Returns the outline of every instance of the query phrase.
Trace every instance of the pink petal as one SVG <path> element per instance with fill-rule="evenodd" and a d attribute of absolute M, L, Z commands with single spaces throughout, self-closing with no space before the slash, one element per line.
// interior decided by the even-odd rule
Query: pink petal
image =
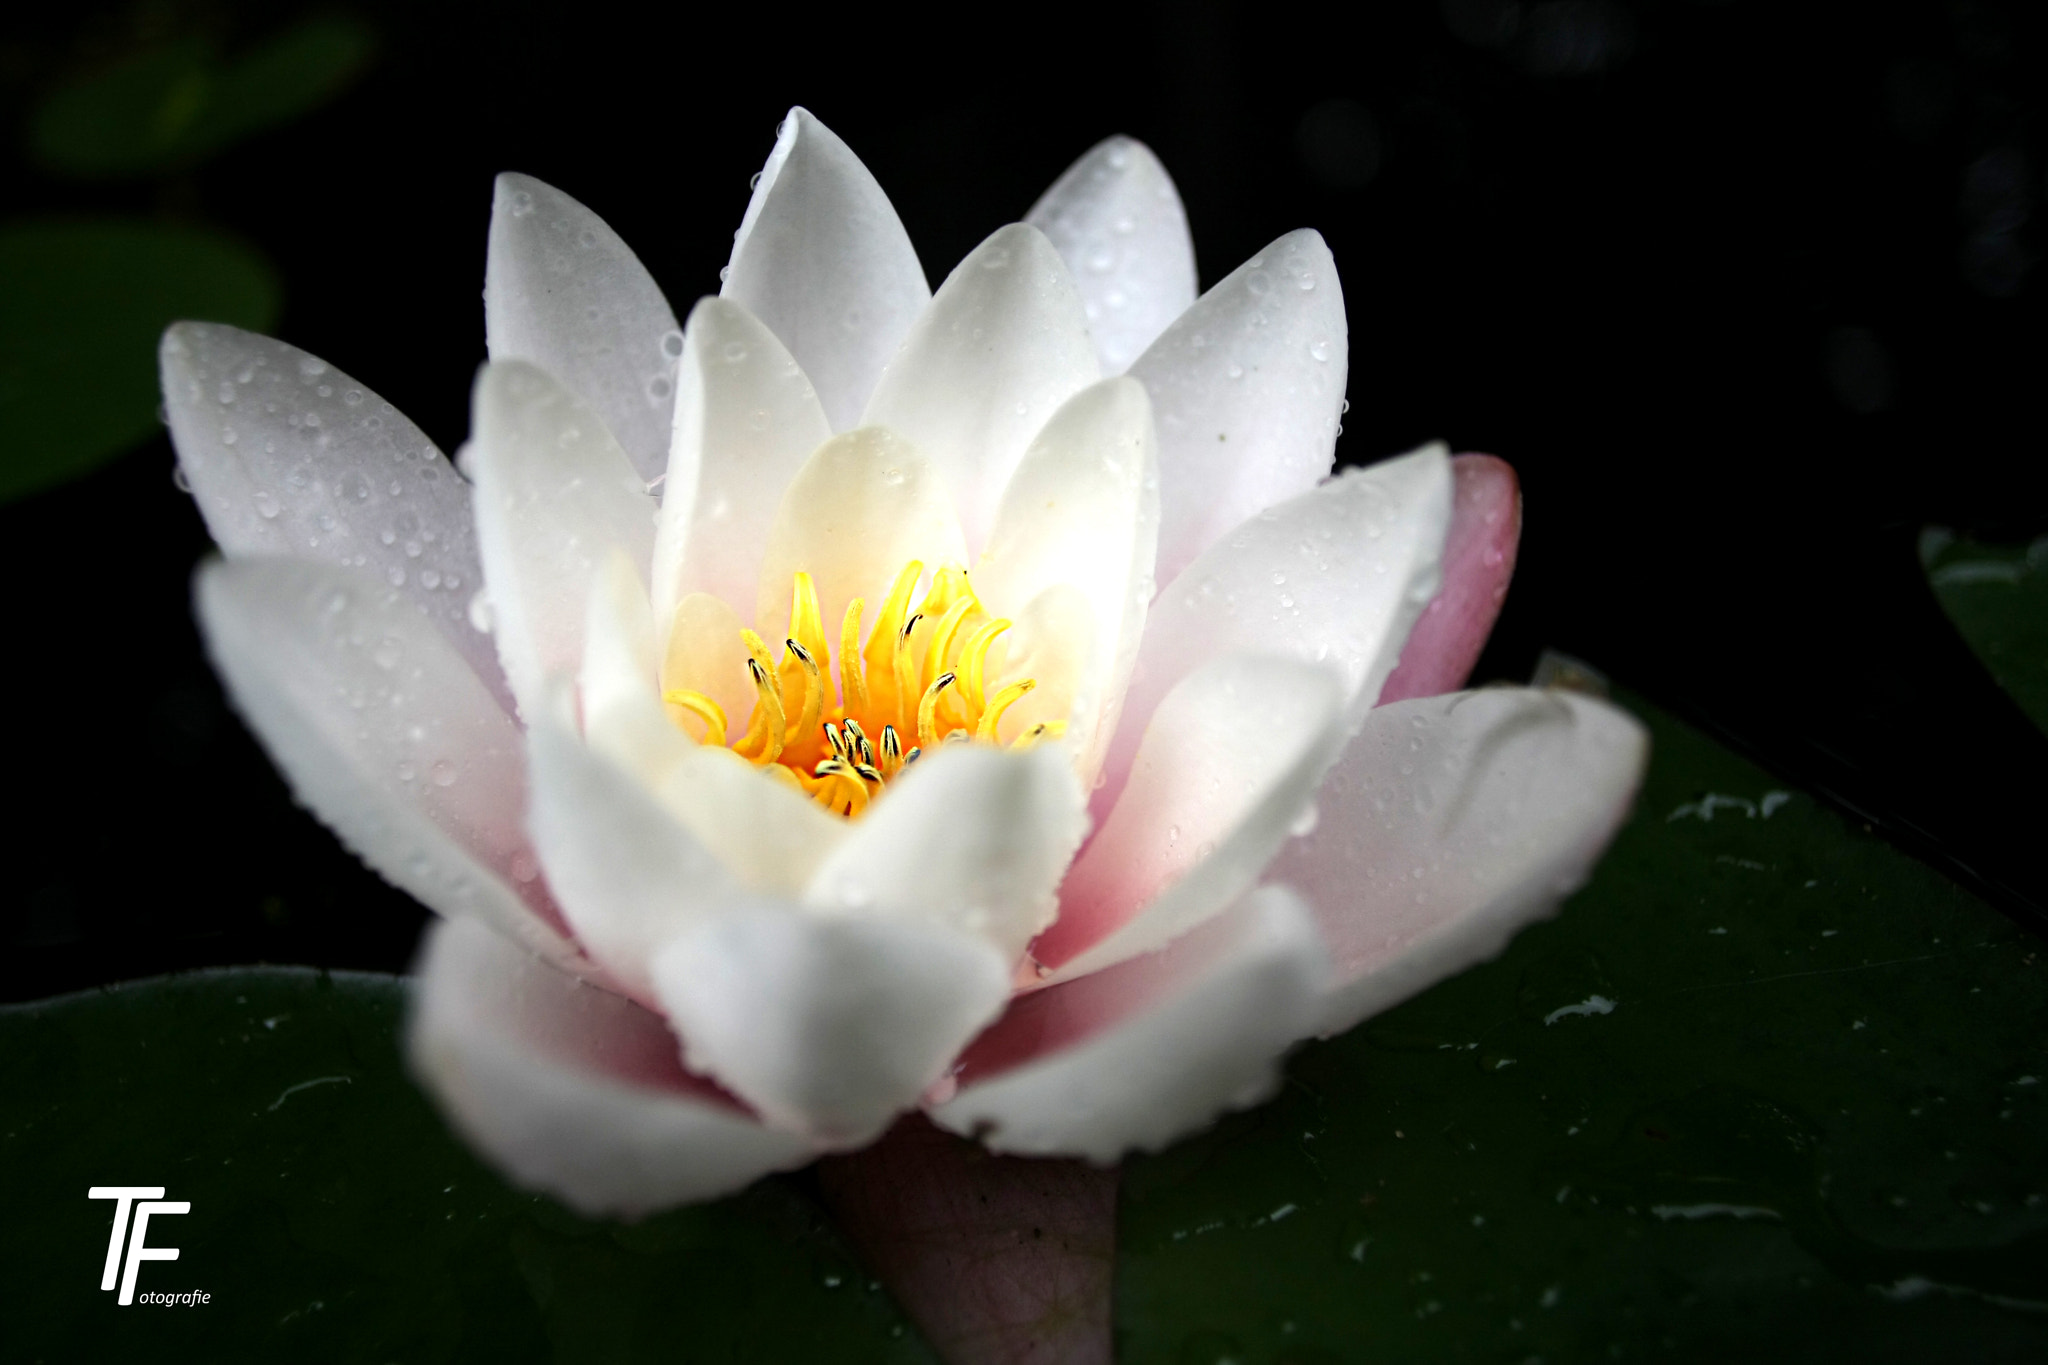
<path fill-rule="evenodd" d="M 1509 463 L 1486 454 L 1462 454 L 1453 459 L 1454 495 L 1452 518 L 1441 563 L 1442 586 L 1411 630 L 1397 667 L 1380 690 L 1378 705 L 1454 691 L 1463 685 L 1481 653 L 1503 603 L 1516 561 L 1521 520 L 1521 501 L 1517 477 Z"/>
<path fill-rule="evenodd" d="M 884 1282 L 944 1360 L 982 1365 L 1106 1365 L 1111 1358 L 1110 1329 L 1117 1172 L 1079 1162 L 1001 1157 L 937 1129 L 920 1116 L 910 1116 L 867 1151 L 820 1162 L 818 1178 L 826 1203 L 873 1273 Z"/>

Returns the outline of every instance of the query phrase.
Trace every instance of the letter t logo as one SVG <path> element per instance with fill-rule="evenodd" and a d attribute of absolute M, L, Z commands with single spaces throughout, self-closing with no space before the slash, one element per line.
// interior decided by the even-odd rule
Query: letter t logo
<path fill-rule="evenodd" d="M 123 1245 L 130 1218 L 131 1207 L 135 1199 L 161 1199 L 165 1193 L 165 1187 L 90 1187 L 89 1198 L 94 1200 L 109 1199 L 118 1201 L 100 1287 L 104 1292 L 115 1289 L 121 1266 Z"/>

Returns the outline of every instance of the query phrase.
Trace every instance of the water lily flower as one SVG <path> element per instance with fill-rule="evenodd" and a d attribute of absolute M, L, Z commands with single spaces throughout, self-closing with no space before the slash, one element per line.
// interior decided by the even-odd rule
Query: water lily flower
<path fill-rule="evenodd" d="M 847 145 L 801 108 L 789 115 L 744 214 L 721 289 L 678 322 L 641 262 L 596 214 L 550 185 L 507 174 L 496 185 L 485 288 L 489 360 L 475 384 L 471 439 L 455 464 L 367 387 L 292 346 L 218 325 L 177 324 L 162 342 L 163 386 L 180 463 L 223 558 L 197 574 L 198 618 L 235 702 L 305 804 L 379 873 L 442 915 L 423 953 L 409 1044 L 416 1071 L 463 1134 L 513 1179 L 588 1211 L 632 1214 L 709 1196 L 874 1138 L 910 1109 L 1001 1152 L 1114 1161 L 1268 1095 L 1292 1043 L 1339 1030 L 1486 955 L 1579 883 L 1625 813 L 1645 756 L 1640 727 L 1594 699 L 1516 688 L 1427 697 L 1431 659 L 1472 656 L 1497 604 L 1520 513 L 1506 466 L 1436 447 L 1331 475 L 1347 371 L 1347 318 L 1331 254 L 1313 231 L 1287 234 L 1200 295 L 1181 201 L 1152 153 L 1122 137 L 1092 149 L 1028 213 L 972 250 L 934 294 L 888 198 Z"/>

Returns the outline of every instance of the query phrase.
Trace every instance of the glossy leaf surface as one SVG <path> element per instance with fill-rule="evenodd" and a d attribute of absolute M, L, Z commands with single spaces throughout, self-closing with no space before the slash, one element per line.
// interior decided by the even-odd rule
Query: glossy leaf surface
<path fill-rule="evenodd" d="M 2038 1360 L 2048 1346 L 2048 963 L 2041 944 L 1937 875 L 1651 708 L 1631 703 L 1655 731 L 1650 773 L 1635 815 L 1592 880 L 1556 921 L 1527 930 L 1503 956 L 1294 1059 L 1281 1099 L 1124 1171 L 1117 1288 L 1120 1358 L 1129 1362 L 1683 1359 Z"/>
<path fill-rule="evenodd" d="M 2025 545 L 1991 544 L 1957 536 L 1942 528 L 1928 528 L 1921 535 L 1921 556 L 1930 584 L 1945 613 L 1992 675 L 2041 730 L 2048 731 L 2048 535 Z"/>

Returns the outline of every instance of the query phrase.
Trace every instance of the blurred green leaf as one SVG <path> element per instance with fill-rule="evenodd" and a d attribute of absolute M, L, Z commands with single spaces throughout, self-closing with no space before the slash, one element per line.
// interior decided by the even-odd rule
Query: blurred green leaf
<path fill-rule="evenodd" d="M 115 220 L 30 222 L 0 226 L 0 502 L 84 473 L 134 446 L 157 428 L 158 390 L 156 346 L 164 327 L 180 317 L 216 321 L 261 331 L 275 322 L 280 289 L 268 262 L 238 241 L 207 229 Z"/>
<path fill-rule="evenodd" d="M 737 1198 L 625 1225 L 581 1219 L 547 1200 L 509 1190 L 453 1140 L 403 1072 L 397 1047 L 406 983 L 378 975 L 255 968 L 197 973 L 0 1010 L 0 1220 L 0 1278 L 9 1288 L 5 1356 L 13 1361 L 137 1360 L 215 1362 L 665 1362 L 676 1361 L 931 1362 L 930 1354 L 793 1182 L 766 1180 Z M 121 1306 L 99 1288 L 113 1206 L 86 1198 L 93 1184 L 160 1184 L 191 1213 L 152 1225 L 151 1241 L 179 1248 L 178 1261 L 144 1267 L 140 1290 L 209 1292 L 211 1303 L 186 1307 Z"/>
<path fill-rule="evenodd" d="M 193 164 L 248 136 L 291 120 L 331 99 L 365 66 L 373 46 L 371 31 L 361 23 L 341 16 L 306 20 L 228 61 L 219 60 L 208 43 L 194 39 L 139 53 L 52 92 L 35 111 L 30 122 L 30 146 L 37 159 L 52 170 L 87 180 L 151 175 Z"/>
<path fill-rule="evenodd" d="M 2040 728 L 2048 732 L 2048 535 L 2025 545 L 1988 544 L 1933 526 L 1922 532 L 1920 552 L 1931 586 L 1949 618 L 1993 676 Z"/>
<path fill-rule="evenodd" d="M 1653 709 L 1632 703 L 1655 732 L 1651 772 L 1632 823 L 1559 920 L 1527 930 L 1504 955 L 1294 1059 L 1282 1098 L 1166 1152 L 1125 1167 L 1117 1273 L 1119 1359 L 1133 1365 L 1226 1361 L 2041 1360 L 2048 1358 L 2048 978 L 2042 945 L 1940 876 Z"/>

